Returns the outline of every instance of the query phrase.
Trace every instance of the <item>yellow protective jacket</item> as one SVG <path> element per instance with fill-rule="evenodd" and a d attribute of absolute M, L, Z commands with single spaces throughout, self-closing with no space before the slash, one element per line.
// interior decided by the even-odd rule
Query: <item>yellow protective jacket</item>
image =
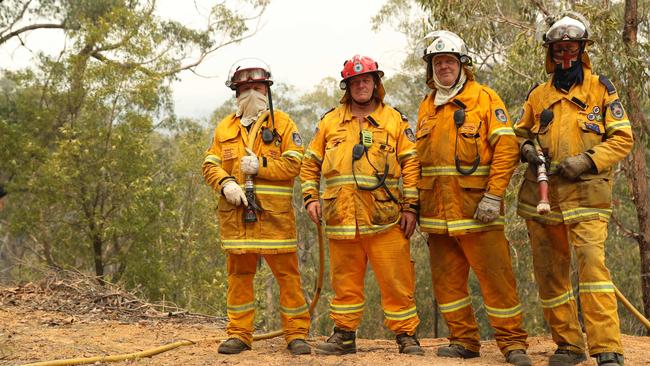
<path fill-rule="evenodd" d="M 540 146 L 547 150 L 551 160 L 551 174 L 549 178 L 549 197 L 551 205 L 551 213 L 543 215 L 537 214 L 536 207 L 539 200 L 538 185 L 535 175 L 528 168 L 519 195 L 518 212 L 522 217 L 549 224 L 565 222 L 569 223 L 597 219 L 607 221 L 611 214 L 612 166 L 628 154 L 633 144 L 631 125 L 619 99 L 615 88 L 607 78 L 593 74 L 589 68 L 583 66 L 584 78 L 582 84 L 574 85 L 567 94 L 557 90 L 550 79 L 547 83 L 538 86 L 531 91 L 525 103 L 522 118 L 516 125 L 515 131 L 522 144 L 527 140 L 533 141 L 538 133 Z M 562 159 L 585 152 L 592 160 L 596 167 L 593 171 L 582 174 L 575 183 L 552 173 Z M 554 116 L 550 124 L 540 131 L 540 115 L 545 108 L 551 110 Z"/>
<path fill-rule="evenodd" d="M 330 239 L 354 239 L 357 229 L 361 236 L 386 231 L 400 220 L 402 210 L 417 212 L 417 185 L 420 167 L 416 154 L 414 143 L 415 137 L 409 126 L 405 116 L 393 108 L 381 103 L 376 110 L 363 120 L 363 128 L 371 134 L 372 142 L 364 155 L 353 164 L 352 154 L 354 145 L 360 143 L 361 126 L 358 119 L 352 116 L 348 104 L 344 104 L 326 114 L 318 124 L 315 134 L 305 155 L 300 175 L 303 198 L 306 205 L 321 198 L 323 199 L 323 216 L 326 223 L 325 231 Z M 377 174 L 383 175 L 387 166 L 385 184 L 398 203 L 392 201 L 384 186 L 370 191 L 362 190 L 357 187 L 372 187 L 379 182 Z M 320 196 L 321 173 L 325 183 L 324 193 Z"/>
<path fill-rule="evenodd" d="M 259 170 L 254 179 L 256 199 L 263 212 L 257 212 L 257 222 L 247 224 L 243 220 L 243 206 L 233 206 L 224 199 L 219 199 L 218 212 L 223 250 L 235 253 L 270 253 L 291 252 L 296 250 L 296 241 L 295 218 L 292 205 L 293 183 L 299 172 L 304 150 L 301 137 L 294 123 L 287 114 L 277 110 L 274 112 L 275 120 L 276 137 L 269 145 L 262 142 L 262 130 L 267 128 L 273 131 L 273 124 L 267 111 L 251 127 L 250 133 L 240 124 L 240 118 L 233 114 L 226 117 L 216 126 L 212 146 L 207 150 L 202 169 L 206 182 L 216 191 L 221 193 L 224 183 L 233 179 L 243 187 L 245 178 L 240 169 L 240 158 L 246 155 L 245 146 L 250 147 L 259 158 Z"/>
<path fill-rule="evenodd" d="M 425 97 L 420 106 L 418 115 L 417 142 L 417 151 L 422 167 L 422 177 L 418 186 L 419 191 L 420 213 L 419 223 L 422 230 L 429 233 L 456 235 L 472 232 L 503 229 L 504 219 L 502 215 L 493 222 L 485 224 L 472 218 L 485 192 L 502 197 L 518 161 L 518 144 L 503 102 L 493 90 L 469 79 L 459 94 L 445 105 L 435 107 L 434 103 L 435 91 Z M 477 170 L 469 175 L 463 175 L 455 168 L 455 149 L 462 169 L 468 170 L 473 164 L 477 154 L 481 157 Z M 454 120 L 454 113 L 464 106 L 465 118 L 463 125 L 457 130 Z"/>

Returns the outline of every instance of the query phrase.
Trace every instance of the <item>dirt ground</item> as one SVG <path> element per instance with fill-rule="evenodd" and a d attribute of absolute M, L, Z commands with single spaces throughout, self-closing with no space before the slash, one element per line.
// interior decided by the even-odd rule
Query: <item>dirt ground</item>
<path fill-rule="evenodd" d="M 44 361 L 134 353 L 184 340 L 193 340 L 195 344 L 184 346 L 147 358 L 109 363 L 97 361 L 94 365 L 331 365 L 506 365 L 494 341 L 485 342 L 479 359 L 465 360 L 446 359 L 435 356 L 435 348 L 446 343 L 444 339 L 421 339 L 426 353 L 425 357 L 399 355 L 394 340 L 357 340 L 358 353 L 341 357 L 316 355 L 292 356 L 286 349 L 286 344 L 281 337 L 254 343 L 253 350 L 237 355 L 226 356 L 217 353 L 218 339 L 225 336 L 223 319 L 192 314 L 175 309 L 171 312 L 140 301 L 130 295 L 111 289 L 91 287 L 88 291 L 87 283 L 52 280 L 46 283 L 30 284 L 18 287 L 0 287 L 0 365 L 22 365 Z M 626 366 L 650 365 L 650 339 L 646 337 L 623 336 L 623 341 L 626 353 Z M 555 346 L 548 337 L 529 338 L 530 347 L 528 352 L 536 365 L 545 365 Z M 308 341 L 313 345 L 326 337 L 316 337 Z M 590 359 L 582 365 L 596 365 L 595 361 Z"/>

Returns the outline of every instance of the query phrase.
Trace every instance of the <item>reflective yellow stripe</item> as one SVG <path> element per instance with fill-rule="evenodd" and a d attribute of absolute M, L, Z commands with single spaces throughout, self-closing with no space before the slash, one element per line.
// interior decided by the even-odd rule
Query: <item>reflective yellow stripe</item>
<path fill-rule="evenodd" d="M 342 226 L 326 226 L 325 229 L 326 234 L 333 235 L 344 236 L 351 235 L 355 235 L 355 234 L 357 230 L 357 226 L 355 225 L 350 225 L 346 226 L 340 225 Z"/>
<path fill-rule="evenodd" d="M 609 220 L 613 209 L 584 208 L 578 207 L 579 208 L 570 209 L 562 212 L 565 221 L 578 219 L 582 218 L 589 217 L 596 215 L 605 220 Z"/>
<path fill-rule="evenodd" d="M 341 175 L 332 178 L 326 179 L 325 182 L 328 187 L 331 187 L 349 184 L 355 184 L 355 176 L 351 175 Z M 371 187 L 377 184 L 379 181 L 377 177 L 365 175 L 356 175 L 356 183 L 361 187 Z M 393 178 L 386 178 L 385 183 L 389 188 L 398 186 L 400 180 Z"/>
<path fill-rule="evenodd" d="M 495 308 L 485 305 L 487 314 L 492 317 L 501 318 L 510 318 L 518 315 L 522 313 L 521 305 L 519 304 L 513 307 L 505 309 Z"/>
<path fill-rule="evenodd" d="M 468 297 L 452 302 L 438 305 L 441 313 L 447 313 L 459 310 L 463 308 L 471 305 L 471 297 L 468 296 Z"/>
<path fill-rule="evenodd" d="M 311 159 L 315 160 L 320 164 L 318 165 L 322 164 L 322 159 L 317 153 L 312 150 L 307 150 L 303 157 L 306 159 Z"/>
<path fill-rule="evenodd" d="M 608 281 L 603 281 L 601 282 L 579 282 L 579 291 L 582 295 L 582 293 L 613 293 L 615 292 L 613 283 Z"/>
<path fill-rule="evenodd" d="M 480 221 L 473 219 L 452 220 L 447 222 L 447 227 L 450 232 L 459 231 L 478 228 L 482 228 L 492 226 L 500 225 L 504 225 L 505 221 L 504 216 L 500 216 L 495 220 L 488 223 L 484 223 Z"/>
<path fill-rule="evenodd" d="M 514 128 L 513 131 L 517 137 L 518 136 L 524 138 L 529 138 L 529 131 L 528 129 L 520 128 Z"/>
<path fill-rule="evenodd" d="M 227 312 L 230 313 L 243 313 L 251 311 L 255 309 L 255 307 L 254 302 L 244 304 L 240 305 L 227 305 Z"/>
<path fill-rule="evenodd" d="M 453 176 L 458 175 L 462 175 L 457 171 L 455 166 L 423 166 L 422 169 L 422 177 L 431 176 L 447 176 L 451 175 Z M 485 176 L 489 175 L 490 170 L 490 166 L 483 165 L 478 167 L 470 176 Z M 462 165 L 461 168 L 468 170 L 472 167 L 467 165 Z"/>
<path fill-rule="evenodd" d="M 283 307 L 285 306 L 280 306 L 280 312 L 286 315 L 298 315 L 307 312 L 308 308 L 306 304 L 293 308 Z"/>
<path fill-rule="evenodd" d="M 419 219 L 419 223 L 422 228 L 438 229 L 442 229 L 446 230 L 447 228 L 447 224 L 446 220 L 436 219 L 432 218 L 420 217 Z"/>
<path fill-rule="evenodd" d="M 222 161 L 218 156 L 214 155 L 207 155 L 204 160 L 204 163 L 207 162 L 211 163 L 215 165 L 220 166 Z"/>
<path fill-rule="evenodd" d="M 371 234 L 383 231 L 387 229 L 396 224 L 399 221 L 399 217 L 395 222 L 389 224 L 383 225 L 359 225 L 361 226 L 353 225 L 338 225 L 334 226 L 330 225 L 325 227 L 325 231 L 327 235 L 342 236 L 354 236 L 358 228 L 359 234 Z"/>
<path fill-rule="evenodd" d="M 606 128 L 606 134 L 607 136 L 611 136 L 615 131 L 623 129 L 632 128 L 631 124 L 629 120 L 624 120 L 620 121 L 608 124 Z"/>
<path fill-rule="evenodd" d="M 293 196 L 293 187 L 278 186 L 270 185 L 255 185 L 255 193 L 258 194 L 272 195 L 287 196 Z"/>
<path fill-rule="evenodd" d="M 383 225 L 369 225 L 371 226 L 363 225 L 359 226 L 359 233 L 362 234 L 370 234 L 386 230 L 387 229 L 396 224 L 400 219 L 398 216 L 398 219 L 394 222 L 389 224 Z"/>
<path fill-rule="evenodd" d="M 357 304 L 350 304 L 342 305 L 330 303 L 330 311 L 334 313 L 342 314 L 346 314 L 359 312 L 363 311 L 365 306 L 365 302 Z"/>
<path fill-rule="evenodd" d="M 563 222 L 563 217 L 561 212 L 552 211 L 544 215 L 537 214 L 536 207 L 524 203 L 519 201 L 518 207 L 519 213 L 522 217 L 527 218 L 539 218 L 547 222 L 559 223 Z"/>
<path fill-rule="evenodd" d="M 409 158 L 414 157 L 418 154 L 417 153 L 415 149 L 411 149 L 413 150 L 409 150 L 398 155 L 398 160 L 400 163 Z"/>
<path fill-rule="evenodd" d="M 302 160 L 304 155 L 301 153 L 297 151 L 291 150 L 289 150 L 282 153 L 281 156 L 287 156 L 294 157 L 299 160 Z"/>
<path fill-rule="evenodd" d="M 405 188 L 403 189 L 404 197 L 407 198 L 417 198 L 419 197 L 418 193 L 418 189 L 414 187 L 412 188 L 408 187 L 410 188 Z"/>
<path fill-rule="evenodd" d="M 396 321 L 408 319 L 417 316 L 417 310 L 415 306 L 411 308 L 403 311 L 395 312 L 384 310 L 384 315 L 386 319 L 390 320 L 394 320 Z"/>
<path fill-rule="evenodd" d="M 508 135 L 515 136 L 515 134 L 514 130 L 510 127 L 500 127 L 493 130 L 489 137 L 489 141 L 490 145 L 494 145 L 495 141 L 499 136 Z"/>
<path fill-rule="evenodd" d="M 319 182 L 315 181 L 304 181 L 301 185 L 301 189 L 303 193 L 308 190 L 311 189 L 319 190 Z"/>
<path fill-rule="evenodd" d="M 609 209 L 588 208 L 579 207 L 559 212 L 557 211 L 551 211 L 550 213 L 543 215 L 538 214 L 534 206 L 519 202 L 518 205 L 519 214 L 525 218 L 537 218 L 547 222 L 558 223 L 566 221 L 575 221 L 584 218 L 589 218 L 595 216 L 608 221 L 613 210 Z"/>
<path fill-rule="evenodd" d="M 226 249 L 245 249 L 252 248 L 275 249 L 288 249 L 295 248 L 297 244 L 297 240 L 293 239 L 226 239 L 222 240 L 223 246 Z"/>
<path fill-rule="evenodd" d="M 540 298 L 540 301 L 542 308 L 553 308 L 564 304 L 574 300 L 573 292 L 570 290 L 563 294 L 553 298 L 547 300 L 543 299 Z"/>

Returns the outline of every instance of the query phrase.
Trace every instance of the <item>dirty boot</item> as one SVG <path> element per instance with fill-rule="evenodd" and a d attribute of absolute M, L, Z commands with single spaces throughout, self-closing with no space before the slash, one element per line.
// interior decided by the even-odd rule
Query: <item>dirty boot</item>
<path fill-rule="evenodd" d="M 549 366 L 572 366 L 581 363 L 587 359 L 585 353 L 579 353 L 575 352 L 565 349 L 557 349 L 553 355 L 549 359 Z"/>
<path fill-rule="evenodd" d="M 348 331 L 335 327 L 334 332 L 328 339 L 326 342 L 321 342 L 316 345 L 316 353 L 328 355 L 340 355 L 352 353 L 356 353 L 356 342 L 355 344 L 356 335 L 355 331 Z"/>
<path fill-rule="evenodd" d="M 515 349 L 515 350 L 509 351 L 506 355 L 506 362 L 518 366 L 531 366 L 533 365 L 531 360 L 524 349 Z"/>
<path fill-rule="evenodd" d="M 597 362 L 598 366 L 624 366 L 624 359 L 623 355 L 617 353 L 609 352 L 604 353 L 600 353 L 595 355 Z"/>
<path fill-rule="evenodd" d="M 249 350 L 252 348 L 239 339 L 235 338 L 230 338 L 220 344 L 218 348 L 218 353 L 223 354 L 238 354 L 245 350 Z"/>
<path fill-rule="evenodd" d="M 307 342 L 303 339 L 294 339 L 289 343 L 287 347 L 291 354 L 295 355 L 299 355 L 310 354 L 311 352 L 311 348 Z"/>
<path fill-rule="evenodd" d="M 424 351 L 421 347 L 415 335 L 411 336 L 405 333 L 397 334 L 396 338 L 399 348 L 399 353 L 424 356 Z"/>
<path fill-rule="evenodd" d="M 445 346 L 437 348 L 437 356 L 441 357 L 460 358 L 466 359 L 479 357 L 480 356 L 479 352 L 475 352 L 467 349 L 461 345 L 457 344 L 450 344 L 449 346 Z"/>

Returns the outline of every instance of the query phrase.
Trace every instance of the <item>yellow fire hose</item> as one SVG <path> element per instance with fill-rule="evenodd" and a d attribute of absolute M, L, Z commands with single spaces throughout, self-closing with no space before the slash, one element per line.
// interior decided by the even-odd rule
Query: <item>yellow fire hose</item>
<path fill-rule="evenodd" d="M 212 337 L 199 340 L 187 340 L 179 341 L 139 352 L 117 355 L 100 356 L 85 358 L 54 360 L 56 361 L 45 361 L 27 364 L 22 366 L 62 366 L 86 364 L 92 364 L 98 362 L 116 362 L 149 357 L 172 350 L 179 347 L 193 345 L 202 342 L 224 341 L 228 337 Z M 309 313 L 312 314 L 318 302 L 321 293 L 324 275 L 324 244 L 321 225 L 317 223 L 319 254 L 319 267 L 314 294 L 309 307 Z M 271 332 L 254 335 L 253 340 L 255 341 L 269 339 L 283 335 L 283 330 L 277 330 Z"/>
<path fill-rule="evenodd" d="M 646 328 L 646 329 L 650 331 L 650 321 L 641 314 L 629 301 L 619 290 L 616 286 L 614 286 L 615 294 L 618 299 L 630 313 L 638 319 L 640 323 L 642 323 Z"/>

